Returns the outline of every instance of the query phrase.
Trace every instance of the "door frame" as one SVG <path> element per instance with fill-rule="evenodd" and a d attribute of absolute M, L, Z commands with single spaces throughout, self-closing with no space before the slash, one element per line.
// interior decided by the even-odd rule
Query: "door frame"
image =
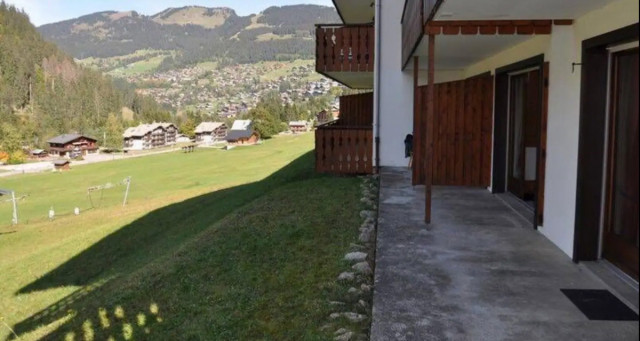
<path fill-rule="evenodd" d="M 509 101 L 510 87 L 509 80 L 510 74 L 517 72 L 538 67 L 541 72 L 540 90 L 541 116 L 544 110 L 544 99 L 543 101 L 545 81 L 541 71 L 544 70 L 544 53 L 536 56 L 513 63 L 497 69 L 496 70 L 494 98 L 494 132 L 492 186 L 492 194 L 505 193 L 507 190 L 507 168 L 508 158 L 509 116 L 510 106 Z M 539 225 L 538 220 L 540 215 L 538 211 L 538 205 L 535 205 L 534 210 L 533 228 L 537 230 Z M 537 204 L 540 182 L 540 174 L 536 174 L 536 185 L 535 191 Z M 541 163 L 540 149 L 536 157 L 536 164 Z M 543 128 L 542 125 L 539 134 Z M 540 135 L 538 139 L 540 142 Z"/>
<path fill-rule="evenodd" d="M 638 40 L 640 27 L 637 23 L 582 41 L 581 83 L 578 160 L 573 257 L 573 262 L 588 261 L 597 261 L 600 257 L 601 229 L 603 218 L 602 206 L 605 199 L 606 189 L 604 185 L 606 169 L 605 164 L 605 153 L 607 142 L 607 131 L 606 127 L 609 101 L 609 52 L 608 47 Z"/>

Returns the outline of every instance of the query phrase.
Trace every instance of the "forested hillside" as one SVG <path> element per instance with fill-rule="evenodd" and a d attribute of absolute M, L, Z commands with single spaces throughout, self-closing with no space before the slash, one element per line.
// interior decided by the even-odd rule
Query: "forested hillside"
<path fill-rule="evenodd" d="M 310 59 L 314 57 L 314 23 L 338 23 L 339 18 L 334 8 L 330 7 L 310 5 L 294 5 L 296 6 L 270 7 L 259 14 L 247 16 L 238 16 L 234 10 L 227 8 L 210 8 L 193 6 L 180 8 L 170 8 L 152 16 L 146 16 L 133 12 L 100 12 L 57 23 L 41 26 L 39 30 L 47 40 L 55 43 L 78 60 L 91 57 L 104 58 L 129 55 L 139 50 L 156 50 L 167 51 L 167 57 L 159 68 L 164 70 L 204 61 L 221 61 L 229 63 L 251 63 L 259 61 Z"/>
<path fill-rule="evenodd" d="M 20 151 L 22 146 L 43 146 L 47 139 L 58 134 L 73 132 L 102 136 L 109 119 L 112 130 L 122 123 L 122 108 L 131 109 L 134 113 L 134 119 L 145 121 L 169 119 L 171 114 L 158 106 L 153 100 L 136 95 L 133 88 L 115 87 L 111 79 L 104 77 L 98 72 L 85 69 L 75 64 L 72 58 L 62 52 L 54 45 L 45 41 L 30 22 L 27 15 L 14 7 L 0 1 L 0 149 L 10 153 Z"/>

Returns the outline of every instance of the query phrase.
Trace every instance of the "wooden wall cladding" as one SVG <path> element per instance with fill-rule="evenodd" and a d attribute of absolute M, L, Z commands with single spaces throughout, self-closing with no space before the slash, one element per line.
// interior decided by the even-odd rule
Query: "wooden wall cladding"
<path fill-rule="evenodd" d="M 493 123 L 493 75 L 483 75 L 465 80 L 435 84 L 434 137 L 433 168 L 433 185 L 488 187 L 490 184 Z M 422 99 L 426 98 L 427 86 L 420 86 L 418 95 Z M 420 100 L 420 112 L 425 116 L 424 109 L 427 104 Z M 423 173 L 419 171 L 417 177 L 419 183 L 424 184 Z M 418 129 L 425 129 L 423 123 Z M 422 164 L 419 159 L 415 164 Z"/>
<path fill-rule="evenodd" d="M 340 117 L 339 124 L 342 126 L 372 126 L 373 122 L 373 92 L 350 95 L 340 97 Z"/>

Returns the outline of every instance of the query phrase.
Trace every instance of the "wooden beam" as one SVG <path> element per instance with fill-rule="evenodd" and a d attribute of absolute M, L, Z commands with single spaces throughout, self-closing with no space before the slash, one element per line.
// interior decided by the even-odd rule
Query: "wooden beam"
<path fill-rule="evenodd" d="M 419 181 L 419 168 L 421 164 L 422 157 L 420 145 L 419 141 L 421 141 L 421 128 L 420 105 L 420 93 L 418 88 L 419 82 L 419 56 L 414 56 L 414 66 L 413 75 L 414 87 L 413 91 L 414 95 L 413 110 L 413 138 L 412 174 L 412 185 L 417 185 Z"/>
<path fill-rule="evenodd" d="M 497 35 L 512 35 L 516 34 L 521 35 L 547 35 L 551 34 L 553 25 L 570 25 L 574 22 L 571 20 L 466 20 L 464 21 L 431 21 L 426 24 L 424 30 L 426 35 Z"/>
<path fill-rule="evenodd" d="M 434 120 L 435 80 L 435 35 L 432 34 L 428 36 L 428 80 L 426 123 L 426 156 L 424 162 L 426 168 L 425 191 L 425 222 L 429 224 L 431 222 L 432 210 L 431 212 L 432 200 L 433 166 L 433 156 L 434 128 L 433 124 Z"/>
<path fill-rule="evenodd" d="M 568 26 L 573 25 L 573 20 L 571 19 L 562 19 L 558 20 L 554 20 L 553 23 L 555 25 L 561 26 L 563 25 Z"/>

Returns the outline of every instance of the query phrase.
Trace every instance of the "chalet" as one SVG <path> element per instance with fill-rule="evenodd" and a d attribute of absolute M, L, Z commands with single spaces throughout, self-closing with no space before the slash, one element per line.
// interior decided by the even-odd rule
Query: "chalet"
<path fill-rule="evenodd" d="M 586 323 L 563 288 L 599 289 L 638 310 L 638 210 L 638 112 L 639 0 L 472 0 L 382 0 L 368 1 L 332 0 L 344 24 L 316 25 L 316 71 L 353 89 L 371 90 L 374 95 L 360 94 L 340 97 L 340 119 L 316 130 L 316 168 L 318 172 L 349 174 L 381 174 L 382 190 L 380 209 L 379 238 L 396 238 L 378 241 L 377 257 L 384 260 L 384 267 L 376 267 L 376 289 L 385 294 L 385 299 L 374 298 L 373 329 L 382 335 L 394 335 L 391 330 L 400 323 L 415 334 L 395 333 L 396 338 L 421 338 L 419 322 L 446 315 L 446 327 L 439 338 L 494 339 L 561 339 L 565 334 L 584 333 L 596 339 L 638 339 L 638 320 L 608 326 Z M 395 304 L 392 292 L 402 286 L 401 301 L 412 301 L 417 308 L 409 311 Z M 435 304 L 423 301 L 425 286 L 444 294 Z M 417 220 L 392 221 L 385 213 L 400 210 L 399 220 L 420 208 Z M 412 161 L 404 152 L 403 138 L 413 134 Z M 524 219 L 522 224 L 500 219 L 512 209 Z M 553 330 L 537 317 L 546 315 L 550 324 L 563 322 L 562 330 Z M 507 325 L 495 315 L 496 311 L 509 311 L 512 318 Z M 491 286 L 501 287 L 500 292 L 476 291 Z M 397 247 L 415 258 L 397 257 Z M 483 325 L 486 335 L 467 325 Z M 415 262 L 422 267 L 411 270 L 404 265 Z M 402 264 L 402 272 L 392 266 L 393 261 Z M 510 233 L 516 226 L 527 232 Z M 608 286 L 623 289 L 607 291 Z"/>
<path fill-rule="evenodd" d="M 31 150 L 29 154 L 33 158 L 39 159 L 48 157 L 49 156 L 46 150 L 40 149 L 33 149 L 35 150 Z"/>
<path fill-rule="evenodd" d="M 125 150 L 143 150 L 156 148 L 173 145 L 177 142 L 178 127 L 171 123 L 154 123 L 150 124 L 142 124 L 136 127 L 131 127 L 125 130 L 123 134 L 124 146 Z"/>
<path fill-rule="evenodd" d="M 63 134 L 46 141 L 49 145 L 48 152 L 50 155 L 62 157 L 70 157 L 76 155 L 84 155 L 97 153 L 98 149 L 97 140 L 80 134 Z"/>
<path fill-rule="evenodd" d="M 227 134 L 227 127 L 225 123 L 219 122 L 202 122 L 197 126 L 195 130 L 196 138 L 196 143 L 201 143 L 210 144 L 219 141 L 224 141 Z"/>
<path fill-rule="evenodd" d="M 256 144 L 259 140 L 259 135 L 253 128 L 251 120 L 235 120 L 231 130 L 227 132 L 226 141 L 231 145 L 247 145 Z"/>
<path fill-rule="evenodd" d="M 288 125 L 291 132 L 296 133 L 300 133 L 307 132 L 309 129 L 309 122 L 305 121 L 290 121 Z"/>
<path fill-rule="evenodd" d="M 176 140 L 178 132 L 178 128 L 175 124 L 171 123 L 161 123 L 162 127 L 165 129 L 166 139 L 166 144 L 168 145 L 172 145 L 176 143 L 177 142 Z"/>

